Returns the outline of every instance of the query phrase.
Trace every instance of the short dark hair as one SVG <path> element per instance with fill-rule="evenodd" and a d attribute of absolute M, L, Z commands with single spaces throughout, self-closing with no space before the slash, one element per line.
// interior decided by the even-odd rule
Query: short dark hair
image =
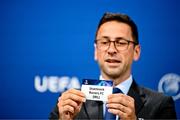
<path fill-rule="evenodd" d="M 132 36 L 134 40 L 135 43 L 138 44 L 139 44 L 138 35 L 138 31 L 137 27 L 135 23 L 128 15 L 119 13 L 114 13 L 106 12 L 102 17 L 99 23 L 96 31 L 96 36 L 94 37 L 97 37 L 97 33 L 101 25 L 107 22 L 111 21 L 115 21 L 124 23 L 130 26 L 132 31 Z"/>

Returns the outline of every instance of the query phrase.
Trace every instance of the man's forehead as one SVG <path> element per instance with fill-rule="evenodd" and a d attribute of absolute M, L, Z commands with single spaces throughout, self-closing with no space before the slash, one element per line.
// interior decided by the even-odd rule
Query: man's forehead
<path fill-rule="evenodd" d="M 129 25 L 125 23 L 114 21 L 110 21 L 108 22 L 107 22 L 101 25 L 97 33 L 97 37 L 101 37 L 105 36 L 108 37 L 115 38 L 126 37 L 124 38 L 132 36 L 131 32 L 132 33 L 131 29 Z"/>

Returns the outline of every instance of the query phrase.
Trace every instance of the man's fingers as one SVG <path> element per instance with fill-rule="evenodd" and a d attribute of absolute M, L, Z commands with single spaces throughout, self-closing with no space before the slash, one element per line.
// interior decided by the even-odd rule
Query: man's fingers
<path fill-rule="evenodd" d="M 68 92 L 74 94 L 78 95 L 82 97 L 85 97 L 84 93 L 81 92 L 81 91 L 74 89 L 69 89 Z"/>
<path fill-rule="evenodd" d="M 62 104 L 62 106 L 70 105 L 71 106 L 75 108 L 78 107 L 78 104 L 72 100 L 70 99 L 65 100 Z"/>
<path fill-rule="evenodd" d="M 120 118 L 127 118 L 127 114 L 119 110 L 113 109 L 108 109 L 108 112 L 112 113 L 116 115 L 120 116 Z"/>
<path fill-rule="evenodd" d="M 127 95 L 121 94 L 113 94 L 108 96 L 108 101 L 106 106 L 108 107 L 108 111 L 119 116 L 120 116 L 121 120 L 122 119 L 134 118 L 135 114 L 135 106 L 134 99 L 131 97 Z"/>
<path fill-rule="evenodd" d="M 63 93 L 62 97 L 60 98 L 64 100 L 65 100 L 69 99 L 80 102 L 85 102 L 86 100 L 85 96 L 81 91 L 73 89 L 68 90 L 67 92 Z"/>
<path fill-rule="evenodd" d="M 106 107 L 107 105 L 108 109 L 114 109 L 119 110 L 123 112 L 127 112 L 127 108 L 124 106 L 120 104 L 107 104 Z"/>
<path fill-rule="evenodd" d="M 59 111 L 59 113 L 62 119 L 65 118 L 63 119 L 67 119 L 77 115 L 77 112 L 78 114 L 80 110 L 83 103 L 84 102 L 86 101 L 85 95 L 80 91 L 79 90 L 71 89 L 69 90 L 65 91 L 67 92 L 62 93 L 61 97 L 59 97 L 57 107 L 58 105 Z"/>
<path fill-rule="evenodd" d="M 65 97 L 64 95 L 62 99 L 65 100 L 69 99 L 80 102 L 85 102 L 86 100 L 86 98 L 84 97 L 78 96 L 80 95 L 72 94 L 66 94 Z"/>
<path fill-rule="evenodd" d="M 113 94 L 108 96 L 108 102 L 106 103 L 120 103 L 125 106 L 127 107 L 132 104 L 134 103 L 134 99 L 126 95 L 119 93 L 121 94 Z"/>
<path fill-rule="evenodd" d="M 73 107 L 68 105 L 64 106 L 62 108 L 64 112 L 72 112 L 70 113 L 74 114 L 74 110 L 75 111 Z"/>

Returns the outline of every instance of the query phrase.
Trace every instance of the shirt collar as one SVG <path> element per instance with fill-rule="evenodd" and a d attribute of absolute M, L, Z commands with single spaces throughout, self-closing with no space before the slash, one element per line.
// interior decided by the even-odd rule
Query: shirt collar
<path fill-rule="evenodd" d="M 124 81 L 116 86 L 117 88 L 121 89 L 124 94 L 127 94 L 133 81 L 132 76 L 131 74 L 129 77 L 129 78 Z M 100 76 L 100 80 L 105 80 L 102 76 L 101 74 Z"/>

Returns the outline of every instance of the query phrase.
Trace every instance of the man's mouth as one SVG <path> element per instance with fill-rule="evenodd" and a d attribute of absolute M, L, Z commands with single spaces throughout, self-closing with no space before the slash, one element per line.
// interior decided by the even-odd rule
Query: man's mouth
<path fill-rule="evenodd" d="M 121 61 L 116 59 L 106 59 L 105 61 L 109 63 L 121 63 Z"/>

